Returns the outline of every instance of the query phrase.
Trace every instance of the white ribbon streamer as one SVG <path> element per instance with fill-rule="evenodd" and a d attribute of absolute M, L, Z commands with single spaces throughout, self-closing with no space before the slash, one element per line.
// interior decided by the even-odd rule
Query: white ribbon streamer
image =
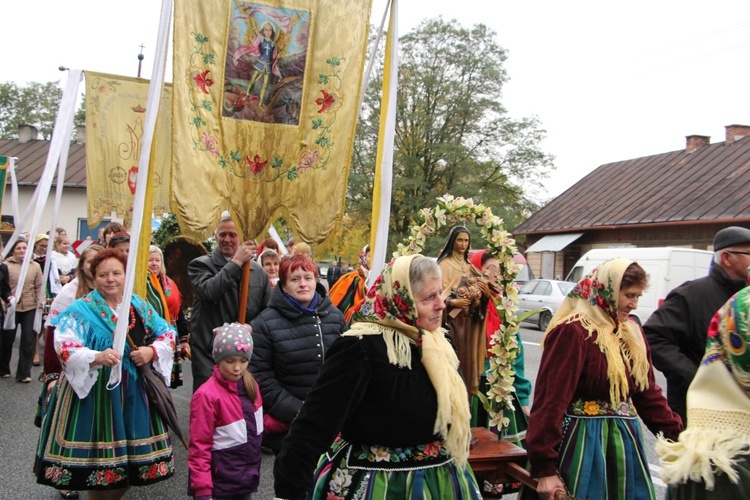
<path fill-rule="evenodd" d="M 383 151 L 380 175 L 380 208 L 376 232 L 375 246 L 372 250 L 371 269 L 367 281 L 367 287 L 369 288 L 382 271 L 387 261 L 387 249 L 392 192 L 393 158 L 395 135 L 398 76 L 398 0 L 392 0 L 391 16 L 388 35 L 391 43 L 390 61 L 385 62 L 390 65 L 390 79 L 387 87 L 389 91 L 387 111 L 385 121 L 385 133 L 383 139 Z"/>
<path fill-rule="evenodd" d="M 39 195 L 43 193 L 48 194 L 63 151 L 67 152 L 71 137 L 75 107 L 79 85 L 82 77 L 82 71 L 70 69 L 68 74 L 68 78 L 56 119 L 49 151 L 44 169 L 32 201 L 26 211 L 22 223 L 25 224 L 25 220 L 33 205 L 33 217 L 30 230 L 31 237 L 38 233 L 40 221 L 47 197 Z M 22 293 L 33 250 L 32 248 L 27 248 L 14 294 L 15 298 L 10 304 L 6 313 L 4 328 L 11 330 L 15 329 L 15 312 L 17 303 Z M 17 226 L 7 248 L 9 249 L 18 238 L 23 225 Z M 34 243 L 30 241 L 26 243 L 30 246 Z"/>
<path fill-rule="evenodd" d="M 173 4 L 172 0 L 163 0 L 153 69 L 149 89 L 146 110 L 143 139 L 140 155 L 133 209 L 133 221 L 130 234 L 130 248 L 134 250 L 129 253 L 127 264 L 122 302 L 116 310 L 118 318 L 114 334 L 113 348 L 122 358 L 127 335 L 127 330 L 129 319 L 128 313 L 131 301 L 136 269 L 136 261 L 143 222 L 144 209 L 151 149 L 154 135 L 155 127 L 163 85 Z M 107 388 L 111 390 L 117 387 L 121 380 L 122 360 L 112 368 Z"/>

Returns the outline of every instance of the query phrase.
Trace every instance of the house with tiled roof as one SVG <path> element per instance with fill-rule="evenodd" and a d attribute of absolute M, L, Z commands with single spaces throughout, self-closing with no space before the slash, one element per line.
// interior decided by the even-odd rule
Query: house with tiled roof
<path fill-rule="evenodd" d="M 70 144 L 60 211 L 58 215 L 57 226 L 65 228 L 73 240 L 92 236 L 95 240 L 98 228 L 89 228 L 87 222 L 86 165 L 86 152 L 85 141 L 81 140 Z M 20 216 L 30 203 L 45 166 L 51 143 L 49 140 L 39 139 L 37 130 L 32 126 L 20 126 L 17 139 L 0 140 L 0 154 L 16 158 L 15 170 L 19 188 L 18 201 Z M 0 231 L 6 239 L 13 229 L 10 179 L 9 175 L 2 204 L 2 227 Z M 46 232 L 50 227 L 57 181 L 55 177 L 49 199 L 42 214 L 39 231 Z M 76 134 L 80 138 L 85 138 L 85 133 L 82 129 Z M 101 226 L 109 223 L 108 218 Z"/>
<path fill-rule="evenodd" d="M 525 236 L 526 257 L 534 273 L 544 278 L 564 278 L 579 258 L 591 248 L 672 246 L 712 250 L 713 235 L 719 230 L 732 224 L 750 228 L 750 125 L 728 125 L 724 141 L 711 144 L 709 136 L 687 135 L 685 149 L 601 165 L 514 229 L 516 237 Z"/>

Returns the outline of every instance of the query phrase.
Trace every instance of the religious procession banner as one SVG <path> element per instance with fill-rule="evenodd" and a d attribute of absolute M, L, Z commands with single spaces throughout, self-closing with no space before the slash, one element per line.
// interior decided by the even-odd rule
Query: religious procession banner
<path fill-rule="evenodd" d="M 124 219 L 125 227 L 130 227 L 141 146 L 143 140 L 145 114 L 149 85 L 148 80 L 90 72 L 86 71 L 86 93 L 85 91 L 88 222 L 90 227 L 96 226 L 113 211 Z M 153 212 L 159 216 L 169 210 L 171 153 L 171 117 L 172 95 L 171 85 L 165 85 L 162 95 L 153 144 L 151 167 L 154 171 Z"/>
<path fill-rule="evenodd" d="M 11 162 L 15 159 L 0 154 L 0 210 L 4 199 L 8 174 L 8 170 L 11 166 Z"/>
<path fill-rule="evenodd" d="M 261 2 L 230 0 L 180 0 L 175 6 L 172 206 L 184 234 L 199 239 L 207 237 L 215 227 L 221 212 L 228 209 L 246 237 L 257 237 L 280 210 L 302 241 L 321 243 L 341 221 L 357 116 L 369 26 L 370 0 L 272 0 Z"/>

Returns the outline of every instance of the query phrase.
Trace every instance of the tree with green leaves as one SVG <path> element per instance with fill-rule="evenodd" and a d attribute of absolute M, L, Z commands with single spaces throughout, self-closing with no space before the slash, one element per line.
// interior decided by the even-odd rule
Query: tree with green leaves
<path fill-rule="evenodd" d="M 37 128 L 40 138 L 47 140 L 51 138 L 59 106 L 62 96 L 62 89 L 58 82 L 49 82 L 45 83 L 31 82 L 25 85 L 21 86 L 13 82 L 0 83 L 0 139 L 12 139 L 17 138 L 19 125 L 31 125 Z"/>
<path fill-rule="evenodd" d="M 537 209 L 537 204 L 527 193 L 542 186 L 541 182 L 553 167 L 553 157 L 539 149 L 545 133 L 536 117 L 513 119 L 502 104 L 502 89 L 508 78 L 504 65 L 508 54 L 497 42 L 497 34 L 482 23 L 467 29 L 456 22 L 439 18 L 426 20 L 400 39 L 399 52 L 400 59 L 394 159 L 393 191 L 389 249 L 408 235 L 413 216 L 422 208 L 433 205 L 436 197 L 448 193 L 471 198 L 491 207 L 494 213 L 504 219 L 506 227 L 513 228 Z M 347 212 L 350 216 L 370 219 L 378 134 L 382 78 L 382 64 L 368 87 L 358 126 L 347 194 Z M 429 240 L 430 248 L 443 242 Z"/>

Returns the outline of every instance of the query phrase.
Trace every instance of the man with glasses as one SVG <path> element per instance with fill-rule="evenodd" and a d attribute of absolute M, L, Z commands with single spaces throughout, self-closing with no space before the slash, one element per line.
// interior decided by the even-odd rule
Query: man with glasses
<path fill-rule="evenodd" d="M 679 414 L 686 425 L 686 394 L 705 351 L 708 325 L 716 311 L 733 295 L 747 285 L 750 262 L 750 229 L 732 226 L 721 230 L 714 237 L 714 260 L 708 276 L 684 283 L 670 292 L 661 306 L 653 313 L 643 327 L 650 344 L 654 366 L 665 374 L 667 381 L 667 398 L 672 410 Z"/>
<path fill-rule="evenodd" d="M 194 290 L 194 303 L 190 319 L 190 339 L 192 359 L 193 391 L 197 390 L 212 374 L 214 363 L 212 355 L 213 329 L 227 323 L 238 321 L 240 287 L 243 265 L 248 262 L 251 267 L 245 322 L 249 324 L 267 305 L 271 292 L 268 276 L 261 266 L 253 260 L 258 245 L 252 239 L 241 242 L 238 231 L 228 212 L 223 212 L 214 234 L 217 244 L 210 254 L 196 258 L 188 265 L 188 274 Z"/>

